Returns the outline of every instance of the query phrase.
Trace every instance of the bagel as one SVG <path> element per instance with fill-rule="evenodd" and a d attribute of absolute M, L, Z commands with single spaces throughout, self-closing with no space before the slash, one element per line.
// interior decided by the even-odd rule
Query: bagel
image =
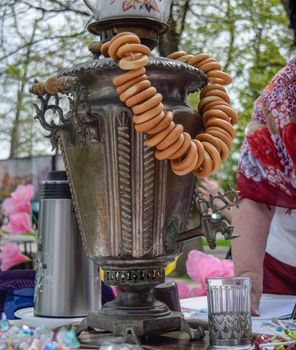
<path fill-rule="evenodd" d="M 202 118 L 203 116 L 203 121 L 206 127 L 207 125 L 208 127 L 208 121 L 212 118 L 218 118 L 226 121 L 229 123 L 231 122 L 231 118 L 225 113 L 222 111 L 218 109 L 211 109 L 203 113 Z"/>
<path fill-rule="evenodd" d="M 171 160 L 171 167 L 174 173 L 175 173 L 179 176 L 181 171 L 183 176 L 184 175 L 190 173 L 194 168 L 198 159 L 197 147 L 196 147 L 195 143 L 191 141 L 190 146 L 186 155 L 181 159 L 175 160 Z"/>
<path fill-rule="evenodd" d="M 123 92 L 119 97 L 122 102 L 126 102 L 126 100 L 151 86 L 151 82 L 148 80 L 144 80 L 139 82 L 138 83 L 133 85 Z"/>
<path fill-rule="evenodd" d="M 147 55 L 142 55 L 140 52 L 139 54 L 135 54 L 132 56 L 126 56 L 119 60 L 119 67 L 123 70 L 134 70 L 143 67 L 147 65 L 149 61 L 149 59 Z"/>
<path fill-rule="evenodd" d="M 194 66 L 196 65 L 203 60 L 211 57 L 210 55 L 205 53 L 200 53 L 202 54 L 195 55 L 193 58 L 189 59 L 187 63 Z"/>
<path fill-rule="evenodd" d="M 147 80 L 147 78 L 148 78 L 146 74 L 144 74 L 130 80 L 123 84 L 117 87 L 116 92 L 117 90 L 118 95 L 122 94 L 125 91 L 130 87 L 135 84 L 143 80 Z"/>
<path fill-rule="evenodd" d="M 161 103 L 163 98 L 161 94 L 157 93 L 156 94 L 143 103 L 132 107 L 132 110 L 134 114 L 141 114 L 151 109 L 160 103 Z"/>
<path fill-rule="evenodd" d="M 220 139 L 218 139 L 219 143 L 220 143 L 220 147 L 221 151 L 219 151 L 221 158 L 221 160 L 222 162 L 228 158 L 230 153 L 230 150 L 226 144 L 227 143 L 225 143 Z"/>
<path fill-rule="evenodd" d="M 194 56 L 189 54 L 188 56 L 188 54 L 183 56 L 182 56 L 177 59 L 177 60 L 182 62 L 187 63 L 187 62 L 189 59 L 194 57 Z"/>
<path fill-rule="evenodd" d="M 212 135 L 206 133 L 202 133 L 195 136 L 195 139 L 201 142 L 208 142 L 212 144 L 212 145 L 216 147 L 216 148 L 220 153 L 221 148 L 218 140 Z"/>
<path fill-rule="evenodd" d="M 209 84 L 204 88 L 203 89 L 200 94 L 200 97 L 203 97 L 208 91 L 213 90 L 220 90 L 226 92 L 226 88 L 225 90 L 224 86 L 217 84 Z"/>
<path fill-rule="evenodd" d="M 168 127 L 159 133 L 156 134 L 152 136 L 145 141 L 146 146 L 150 147 L 154 147 L 167 137 L 171 131 L 175 128 L 175 123 L 172 121 Z"/>
<path fill-rule="evenodd" d="M 168 58 L 177 60 L 179 58 L 188 54 L 184 51 L 178 51 L 173 53 L 172 53 L 166 57 L 168 57 Z"/>
<path fill-rule="evenodd" d="M 156 94 L 157 92 L 156 88 L 155 88 L 151 86 L 150 87 L 146 89 L 131 97 L 125 101 L 126 106 L 130 108 L 135 105 L 136 105 L 145 101 Z"/>
<path fill-rule="evenodd" d="M 213 126 L 217 126 L 226 131 L 231 135 L 232 139 L 236 138 L 235 137 L 235 131 L 232 125 L 228 122 L 224 120 L 217 118 L 212 118 L 207 121 L 207 128 Z"/>
<path fill-rule="evenodd" d="M 136 124 L 140 124 L 145 122 L 151 119 L 155 116 L 157 115 L 164 110 L 164 106 L 161 102 L 160 104 L 156 106 L 148 111 L 139 115 L 134 115 L 133 118 L 133 122 Z"/>
<path fill-rule="evenodd" d="M 173 114 L 170 110 L 169 112 L 166 112 L 164 119 L 161 121 L 155 126 L 147 132 L 149 135 L 153 135 L 158 133 L 162 131 L 163 130 L 168 127 L 173 119 Z"/>
<path fill-rule="evenodd" d="M 157 144 L 156 148 L 159 150 L 164 150 L 173 144 L 178 140 L 184 129 L 184 128 L 181 124 L 177 124 L 173 130 L 167 135 L 163 141 L 158 144 Z"/>
<path fill-rule="evenodd" d="M 238 119 L 237 113 L 230 108 L 232 107 L 225 105 L 217 105 L 216 104 L 215 109 L 218 109 L 222 111 L 226 114 L 228 115 L 231 120 L 231 124 L 234 125 L 237 123 Z"/>
<path fill-rule="evenodd" d="M 163 111 L 157 115 L 150 119 L 145 122 L 139 124 L 135 124 L 135 130 L 139 132 L 144 132 L 148 133 L 150 129 L 151 129 L 161 122 L 164 118 L 165 116 L 165 112 Z"/>
<path fill-rule="evenodd" d="M 184 136 L 182 132 L 181 134 L 177 140 L 171 145 L 167 148 L 161 151 L 157 149 L 155 153 L 155 155 L 156 159 L 161 160 L 167 159 L 168 158 L 180 148 L 184 142 Z"/>
<path fill-rule="evenodd" d="M 202 144 L 199 140 L 195 139 L 192 139 L 192 142 L 194 142 L 197 148 L 198 158 L 197 163 L 195 165 L 194 169 L 198 168 L 202 163 L 204 159 L 204 152 L 205 152 L 204 148 Z"/>
<path fill-rule="evenodd" d="M 101 53 L 102 53 L 104 57 L 109 57 L 109 53 L 108 52 L 110 44 L 110 41 L 108 41 L 104 43 L 103 44 L 101 47 Z"/>
<path fill-rule="evenodd" d="M 215 146 L 208 142 L 202 142 L 202 144 L 205 150 L 210 156 L 212 160 L 212 168 L 211 172 L 215 172 L 219 171 L 221 164 L 221 157 L 219 152 Z"/>
<path fill-rule="evenodd" d="M 227 133 L 227 136 L 226 134 L 219 130 L 219 128 L 213 129 L 215 128 L 209 128 L 205 130 L 207 130 L 207 134 L 211 135 L 224 142 L 227 146 L 230 152 L 232 145 L 232 140 L 231 135 Z"/>
<path fill-rule="evenodd" d="M 203 110 L 204 106 L 205 106 L 209 103 L 215 101 L 224 101 L 223 99 L 217 96 L 207 96 L 200 100 L 200 101 L 198 105 L 198 110 L 201 111 Z"/>
<path fill-rule="evenodd" d="M 191 142 L 191 136 L 187 132 L 183 132 L 184 137 L 184 141 L 181 147 L 174 153 L 169 157 L 170 160 L 174 160 L 179 158 L 183 156 L 188 150 L 190 146 Z"/>
<path fill-rule="evenodd" d="M 230 104 L 231 102 L 230 98 L 227 93 L 218 89 L 216 90 L 211 90 L 204 94 L 203 97 L 210 96 L 217 96 L 222 98 L 226 103 Z"/>
<path fill-rule="evenodd" d="M 223 100 L 219 100 L 221 99 L 217 100 L 216 100 L 212 102 L 207 103 L 203 108 L 202 112 L 204 113 L 205 112 L 211 109 L 215 109 L 217 108 L 213 108 L 217 105 L 224 105 L 229 107 L 229 104 Z"/>
<path fill-rule="evenodd" d="M 214 71 L 211 71 L 207 74 L 208 76 L 209 81 L 215 83 L 217 82 L 221 84 L 222 85 L 228 85 L 232 83 L 232 80 L 230 76 L 226 73 L 222 71 L 216 70 L 212 70 Z M 110 49 L 109 50 L 110 52 Z"/>
<path fill-rule="evenodd" d="M 146 70 L 143 66 L 142 68 L 123 74 L 113 79 L 113 83 L 116 87 L 120 86 L 129 81 L 133 79 L 143 75 L 146 73 Z"/>
<path fill-rule="evenodd" d="M 209 154 L 205 151 L 204 154 L 204 159 L 201 165 L 196 169 L 195 169 L 192 171 L 193 175 L 199 178 L 202 178 L 207 177 L 210 175 L 212 168 L 212 160 Z"/>
<path fill-rule="evenodd" d="M 214 62 L 209 62 L 211 63 L 207 63 L 200 66 L 197 68 L 201 70 L 206 74 L 210 71 L 215 70 L 221 70 L 221 65 L 217 62 L 218 63 Z"/>
<path fill-rule="evenodd" d="M 125 45 L 126 44 L 140 44 L 140 40 L 138 36 L 134 34 L 130 34 L 122 35 L 124 33 L 120 33 L 122 34 L 117 35 L 111 40 L 108 52 L 110 56 L 111 57 L 116 60 L 119 60 L 120 58 L 117 52 L 120 47 Z"/>
<path fill-rule="evenodd" d="M 131 53 L 140 53 L 144 55 L 150 56 L 151 55 L 151 51 L 150 48 L 144 45 L 140 44 L 125 44 L 125 45 L 119 48 L 117 52 L 117 55 L 121 58 L 122 58 L 129 55 Z"/>

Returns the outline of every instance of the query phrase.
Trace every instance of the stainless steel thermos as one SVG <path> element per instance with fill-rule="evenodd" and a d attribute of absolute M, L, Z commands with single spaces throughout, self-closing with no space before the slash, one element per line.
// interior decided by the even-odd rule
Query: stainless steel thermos
<path fill-rule="evenodd" d="M 42 182 L 40 192 L 40 206 L 38 232 L 39 231 L 37 256 L 36 263 L 36 278 L 34 316 L 51 317 L 81 317 L 86 316 L 88 312 L 98 310 L 100 306 L 100 282 L 97 267 L 91 259 L 85 255 L 72 203 L 68 180 L 65 171 L 53 171 L 49 173 L 47 180 Z"/>

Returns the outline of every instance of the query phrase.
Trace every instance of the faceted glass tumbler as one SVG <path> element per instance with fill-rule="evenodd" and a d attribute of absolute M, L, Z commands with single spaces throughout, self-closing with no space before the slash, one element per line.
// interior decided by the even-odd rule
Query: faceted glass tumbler
<path fill-rule="evenodd" d="M 208 317 L 210 344 L 210 349 L 249 349 L 251 344 L 252 335 L 251 302 L 251 282 L 250 278 L 240 277 L 229 277 L 225 278 L 206 278 L 208 307 Z"/>

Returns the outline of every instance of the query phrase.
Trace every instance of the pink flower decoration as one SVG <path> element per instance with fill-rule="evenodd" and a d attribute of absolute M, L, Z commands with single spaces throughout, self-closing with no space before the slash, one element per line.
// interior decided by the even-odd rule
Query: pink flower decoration
<path fill-rule="evenodd" d="M 231 260 L 221 259 L 215 257 L 196 250 L 189 251 L 187 262 L 186 261 L 187 274 L 196 282 L 200 283 L 202 295 L 206 295 L 206 288 L 205 279 L 211 277 L 227 277 L 234 276 L 233 262 Z"/>
<path fill-rule="evenodd" d="M 7 244 L 3 246 L 0 252 L 0 259 L 1 263 L 0 268 L 2 271 L 6 271 L 15 266 L 22 263 L 26 262 L 30 260 L 28 257 L 21 253 L 19 246 L 15 243 L 7 243 Z"/>
<path fill-rule="evenodd" d="M 3 226 L 3 231 L 13 234 L 32 233 L 33 231 L 31 224 L 31 219 L 30 214 L 29 214 L 25 212 L 18 212 L 20 213 L 11 214 L 9 218 L 9 223 L 5 226 Z"/>
<path fill-rule="evenodd" d="M 2 206 L 4 214 L 4 215 L 8 216 L 15 213 L 24 212 L 31 213 L 32 211 L 31 204 L 30 202 L 33 196 L 33 186 L 31 185 L 19 185 L 15 191 L 11 194 L 11 197 L 4 200 Z"/>
<path fill-rule="evenodd" d="M 180 300 L 181 299 L 188 298 L 192 295 L 190 295 L 190 290 L 187 284 L 183 282 L 177 282 L 177 286 Z"/>

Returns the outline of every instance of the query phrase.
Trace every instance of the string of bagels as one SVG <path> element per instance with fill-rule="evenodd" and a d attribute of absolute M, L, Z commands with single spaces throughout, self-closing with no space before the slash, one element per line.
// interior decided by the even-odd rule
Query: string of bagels
<path fill-rule="evenodd" d="M 230 108 L 230 99 L 224 87 L 232 82 L 231 76 L 221 70 L 221 65 L 208 54 L 189 55 L 184 51 L 180 51 L 170 54 L 168 58 L 182 61 L 203 71 L 208 77 L 209 84 L 201 91 L 198 110 L 202 117 L 205 130 L 193 138 L 186 132 L 181 124 L 174 124 L 172 111 L 166 111 L 162 101 L 163 97 L 151 84 L 147 76 L 145 67 L 148 63 L 148 59 L 151 54 L 151 50 L 140 42 L 140 38 L 135 33 L 123 32 L 118 34 L 101 46 L 101 53 L 106 57 L 110 57 L 119 62 L 119 67 L 127 73 L 116 77 L 113 81 L 120 99 L 133 113 L 133 119 L 135 130 L 139 132 L 147 133 L 148 137 L 145 143 L 148 147 L 155 147 L 155 157 L 159 160 L 169 159 L 172 171 L 177 175 L 185 175 L 191 172 L 198 178 L 206 177 L 219 170 L 222 162 L 229 156 L 235 134 L 233 125 L 237 123 L 237 114 Z"/>

